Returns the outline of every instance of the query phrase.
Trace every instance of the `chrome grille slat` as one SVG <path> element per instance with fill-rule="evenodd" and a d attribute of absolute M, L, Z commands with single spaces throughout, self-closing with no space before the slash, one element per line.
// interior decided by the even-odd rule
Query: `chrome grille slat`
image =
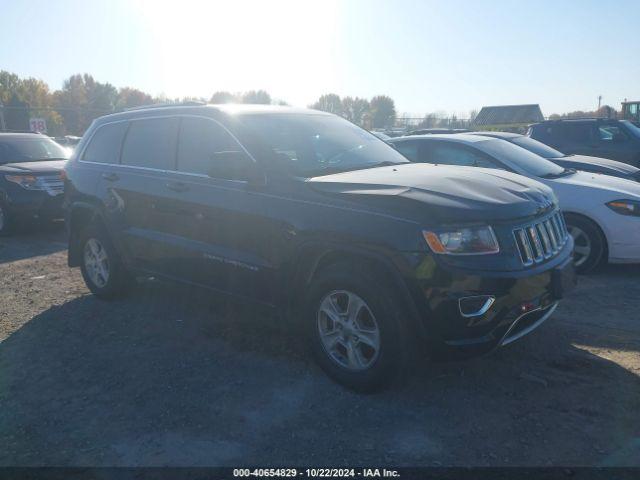
<path fill-rule="evenodd" d="M 553 227 L 550 219 L 549 219 L 544 222 L 543 222 L 550 240 L 552 250 L 554 253 L 558 251 L 558 241 L 556 233 Z"/>
<path fill-rule="evenodd" d="M 556 255 L 562 248 L 565 244 L 568 238 L 568 232 L 561 213 L 556 212 L 545 218 L 537 220 L 533 223 L 518 227 L 513 232 L 517 248 L 524 266 L 528 266 L 540 263 Z"/>

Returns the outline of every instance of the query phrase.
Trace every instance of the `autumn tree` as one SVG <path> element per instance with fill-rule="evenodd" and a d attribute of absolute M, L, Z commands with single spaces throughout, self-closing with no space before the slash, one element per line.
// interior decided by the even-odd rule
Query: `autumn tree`
<path fill-rule="evenodd" d="M 321 96 L 315 103 L 310 106 L 310 108 L 318 110 L 324 111 L 335 114 L 341 115 L 343 108 L 341 98 L 336 94 L 330 93 L 332 94 L 326 94 Z"/>
<path fill-rule="evenodd" d="M 130 108 L 153 104 L 154 102 L 153 98 L 148 94 L 137 89 L 128 87 L 119 88 L 115 105 L 116 110 L 122 110 Z"/>

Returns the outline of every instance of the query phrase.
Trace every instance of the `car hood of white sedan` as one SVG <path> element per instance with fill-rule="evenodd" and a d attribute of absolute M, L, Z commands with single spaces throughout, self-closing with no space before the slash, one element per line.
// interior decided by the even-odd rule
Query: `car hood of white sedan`
<path fill-rule="evenodd" d="M 602 193 L 609 192 L 618 199 L 626 198 L 629 199 L 640 199 L 640 183 L 627 179 L 600 174 L 596 174 L 582 171 L 576 171 L 575 173 L 562 177 L 551 179 L 543 179 L 542 181 L 554 189 L 558 186 L 561 190 L 563 185 L 567 187 L 572 186 L 599 190 Z"/>

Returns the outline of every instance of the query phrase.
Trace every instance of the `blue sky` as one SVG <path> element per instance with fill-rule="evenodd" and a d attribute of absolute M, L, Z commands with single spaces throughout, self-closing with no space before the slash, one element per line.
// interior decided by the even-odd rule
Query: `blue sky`
<path fill-rule="evenodd" d="M 294 105 L 305 106 L 325 92 L 367 97 L 386 93 L 395 99 L 398 111 L 418 115 L 435 111 L 461 114 L 488 104 L 540 103 L 545 114 L 596 107 L 598 95 L 617 108 L 624 98 L 640 99 L 640 0 L 489 1 L 347 0 L 198 1 L 94 0 L 23 1 L 0 0 L 0 69 L 44 79 L 55 90 L 70 74 L 88 72 L 98 80 L 169 96 L 209 96 L 216 90 L 239 91 L 262 88 Z"/>

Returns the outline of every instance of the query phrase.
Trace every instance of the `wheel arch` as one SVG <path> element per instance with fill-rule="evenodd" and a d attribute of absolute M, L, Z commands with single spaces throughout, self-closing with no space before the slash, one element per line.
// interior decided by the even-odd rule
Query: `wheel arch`
<path fill-rule="evenodd" d="M 406 316 L 410 323 L 410 327 L 418 328 L 422 335 L 424 327 L 419 320 L 420 317 L 417 306 L 408 287 L 399 270 L 387 257 L 377 252 L 337 245 L 307 245 L 299 250 L 292 263 L 292 267 L 286 276 L 285 285 L 285 308 L 288 319 L 294 316 L 302 305 L 302 301 L 305 292 L 319 272 L 330 265 L 341 263 L 360 265 L 373 271 L 392 287 L 405 310 Z"/>
<path fill-rule="evenodd" d="M 80 265 L 79 234 L 85 226 L 94 223 L 99 223 L 104 225 L 104 221 L 101 212 L 95 205 L 88 202 L 74 202 L 68 209 L 67 219 L 68 243 L 68 266 L 72 267 L 76 267 Z"/>
<path fill-rule="evenodd" d="M 607 234 L 605 230 L 598 221 L 588 215 L 581 212 L 571 211 L 563 211 L 563 215 L 567 216 L 572 216 L 579 217 L 590 222 L 594 224 L 599 231 L 602 236 L 604 243 L 604 249 L 603 258 L 608 260 L 609 254 L 609 242 Z"/>

